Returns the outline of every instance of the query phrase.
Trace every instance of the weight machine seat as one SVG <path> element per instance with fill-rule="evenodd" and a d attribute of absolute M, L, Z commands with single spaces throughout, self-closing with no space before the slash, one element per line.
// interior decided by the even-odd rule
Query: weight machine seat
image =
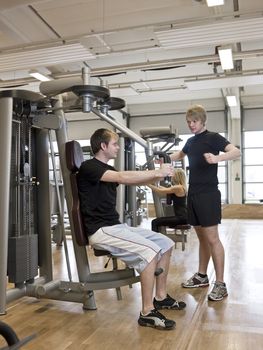
<path fill-rule="evenodd" d="M 82 149 L 78 141 L 73 140 L 66 143 L 65 154 L 66 152 L 66 161 L 67 167 L 70 172 L 70 178 L 72 194 L 73 201 L 72 204 L 72 217 L 75 235 L 77 243 L 81 246 L 88 245 L 88 238 L 85 232 L 83 221 L 80 209 L 80 204 L 78 191 L 77 180 L 77 174 L 79 169 L 81 165 L 84 160 Z M 111 255 L 109 251 L 103 250 L 94 249 L 95 256 Z"/>
<path fill-rule="evenodd" d="M 174 225 L 171 224 L 167 227 L 174 229 L 176 233 L 176 230 L 181 231 L 180 238 L 177 236 L 180 236 L 176 234 L 175 236 L 173 235 L 168 235 L 174 240 L 175 244 L 178 240 L 182 242 L 182 250 L 185 250 L 185 246 L 186 238 L 185 232 L 191 229 L 191 225 L 189 224 L 184 224 L 178 225 L 174 224 Z M 166 197 L 166 204 L 168 205 L 172 205 L 172 196 L 171 194 L 167 194 Z"/>
<path fill-rule="evenodd" d="M 179 225 L 169 225 L 169 228 L 173 228 L 177 230 L 182 230 L 186 231 L 191 229 L 191 225 L 189 224 L 183 224 Z"/>
<path fill-rule="evenodd" d="M 182 244 L 182 249 L 184 252 L 185 248 L 185 244 L 187 241 L 186 231 L 188 231 L 191 229 L 191 225 L 189 224 L 183 224 L 179 225 L 170 225 L 167 227 L 171 228 L 175 230 L 175 234 L 170 235 L 169 233 L 168 235 L 173 241 L 174 239 L 175 245 L 177 242 L 181 242 Z M 176 234 L 177 229 L 179 231 L 181 231 L 181 234 Z M 176 248 L 176 245 L 175 246 Z"/>

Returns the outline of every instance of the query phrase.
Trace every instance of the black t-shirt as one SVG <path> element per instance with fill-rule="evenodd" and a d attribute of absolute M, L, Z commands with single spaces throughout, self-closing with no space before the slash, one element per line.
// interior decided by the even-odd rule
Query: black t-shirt
<path fill-rule="evenodd" d="M 118 183 L 104 182 L 100 180 L 104 173 L 108 170 L 116 171 L 113 167 L 94 158 L 93 159 L 87 160 L 82 163 L 77 176 L 78 185 L 80 202 L 80 207 L 87 235 L 90 235 L 94 233 L 100 228 L 106 226 L 111 226 L 120 223 L 119 219 L 119 215 L 116 210 L 116 190 Z"/>
<path fill-rule="evenodd" d="M 204 157 L 204 153 L 211 153 L 215 155 L 219 155 L 219 152 L 224 152 L 225 148 L 230 142 L 218 133 L 212 132 L 205 130 L 205 131 L 192 137 L 188 139 L 185 145 L 182 150 L 188 157 L 189 161 L 189 171 L 190 169 L 189 178 L 189 194 L 203 192 L 208 192 L 213 191 L 217 189 L 218 182 L 217 173 L 218 168 L 218 164 L 210 164 L 206 161 Z"/>

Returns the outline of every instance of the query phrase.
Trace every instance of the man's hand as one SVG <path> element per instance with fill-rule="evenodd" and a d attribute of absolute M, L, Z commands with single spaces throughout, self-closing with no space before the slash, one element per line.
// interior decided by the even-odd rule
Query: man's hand
<path fill-rule="evenodd" d="M 204 153 L 204 157 L 206 161 L 210 164 L 215 164 L 219 162 L 218 156 L 211 153 Z"/>
<path fill-rule="evenodd" d="M 173 176 L 175 171 L 173 165 L 169 163 L 163 163 L 160 168 L 161 169 L 159 169 L 163 177 L 169 176 L 169 177 Z"/>

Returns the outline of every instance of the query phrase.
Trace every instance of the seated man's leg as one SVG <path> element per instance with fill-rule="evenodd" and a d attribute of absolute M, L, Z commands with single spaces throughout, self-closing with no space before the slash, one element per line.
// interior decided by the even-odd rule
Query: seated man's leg
<path fill-rule="evenodd" d="M 156 294 L 154 300 L 154 307 L 157 309 L 172 309 L 181 310 L 185 308 L 186 307 L 186 303 L 182 301 L 178 301 L 173 298 L 167 294 L 167 278 L 169 269 L 170 261 L 172 251 L 172 247 L 171 249 L 163 254 L 157 265 L 157 268 L 159 268 L 163 269 L 163 273 L 156 277 Z"/>
<path fill-rule="evenodd" d="M 138 323 L 142 326 L 149 326 L 164 329 L 171 329 L 175 328 L 176 323 L 172 320 L 166 319 L 164 315 L 163 315 L 154 308 L 153 302 L 154 276 L 157 264 L 157 254 L 154 259 L 150 262 L 140 274 L 141 278 L 141 284 L 142 306 L 142 311 L 139 316 Z"/>
<path fill-rule="evenodd" d="M 90 244 L 95 247 L 105 249 L 109 251 L 115 256 L 124 261 L 127 265 L 136 269 L 141 275 L 142 299 L 142 313 L 141 313 L 138 321 L 140 325 L 147 326 L 156 327 L 164 329 L 171 329 L 175 327 L 175 322 L 171 320 L 167 320 L 162 314 L 154 310 L 153 299 L 153 292 L 155 279 L 155 275 L 154 275 L 160 254 L 162 255 L 173 247 L 173 242 L 169 240 L 164 244 L 162 249 L 154 242 L 146 238 L 147 235 L 140 235 L 138 231 L 124 224 L 100 228 L 96 233 L 89 237 Z M 156 233 L 149 230 L 147 230 L 151 235 Z"/>
<path fill-rule="evenodd" d="M 154 308 L 153 303 L 153 299 L 154 281 L 155 283 L 154 275 L 158 260 L 157 259 L 157 254 L 154 258 L 145 268 L 140 274 L 141 280 L 141 284 L 142 304 L 142 312 L 145 316 L 147 314 Z"/>
<path fill-rule="evenodd" d="M 161 249 L 158 255 L 157 269 L 161 269 L 164 271 L 156 277 L 156 295 L 154 299 L 154 307 L 158 309 L 172 309 L 181 310 L 185 308 L 186 306 L 185 302 L 176 300 L 167 294 L 167 277 L 169 269 L 171 256 L 174 245 L 174 242 L 169 238 L 163 234 L 138 227 L 131 227 L 130 230 L 137 232 L 139 236 L 151 241 L 155 244 Z"/>
<path fill-rule="evenodd" d="M 163 269 L 163 273 L 159 276 L 156 279 L 156 298 L 159 300 L 163 300 L 167 295 L 167 278 L 170 264 L 170 260 L 172 251 L 172 248 L 163 254 L 157 265 L 158 267 Z"/>
<path fill-rule="evenodd" d="M 167 278 L 169 269 L 171 254 L 174 246 L 174 242 L 169 238 L 163 234 L 144 229 L 137 227 L 131 227 L 130 229 L 135 232 L 138 232 L 139 235 L 151 241 L 161 248 L 161 249 L 158 255 L 157 269 L 161 269 L 164 271 L 156 277 L 156 295 L 154 299 L 154 304 L 155 308 L 160 309 L 175 309 L 180 310 L 185 308 L 186 304 L 182 301 L 177 301 L 171 297 L 167 293 Z"/>

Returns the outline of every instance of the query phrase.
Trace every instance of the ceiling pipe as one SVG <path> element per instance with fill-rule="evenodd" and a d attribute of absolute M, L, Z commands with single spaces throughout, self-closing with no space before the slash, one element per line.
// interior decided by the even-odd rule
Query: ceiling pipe
<path fill-rule="evenodd" d="M 90 77 L 108 75 L 136 70 L 141 70 L 163 68 L 170 68 L 175 67 L 179 65 L 184 65 L 196 63 L 211 63 L 220 62 L 219 55 L 215 54 L 211 55 L 196 56 L 183 58 L 145 62 L 138 63 L 126 65 L 120 65 L 113 67 L 109 67 L 95 68 L 90 70 Z M 233 59 L 238 60 L 252 58 L 257 58 L 263 56 L 263 48 L 258 50 L 254 50 L 239 52 L 233 52 Z M 8 87 L 8 86 L 12 85 L 12 87 L 25 84 L 36 82 L 36 80 L 30 77 L 24 78 L 10 80 L 0 81 L 0 88 Z M 58 73 L 51 74 L 51 78 L 55 79 L 81 77 L 81 71 L 74 71 L 76 72 Z M 242 75 L 247 74 L 256 74 L 260 71 L 256 70 L 251 70 L 243 73 Z M 208 76 L 202 75 L 198 79 L 205 78 Z M 196 78 L 194 77 L 184 77 L 187 79 Z M 173 79 L 178 79 L 182 77 L 177 77 Z M 210 74 L 211 79 L 214 78 Z M 236 74 L 235 72 L 232 74 Z"/>

